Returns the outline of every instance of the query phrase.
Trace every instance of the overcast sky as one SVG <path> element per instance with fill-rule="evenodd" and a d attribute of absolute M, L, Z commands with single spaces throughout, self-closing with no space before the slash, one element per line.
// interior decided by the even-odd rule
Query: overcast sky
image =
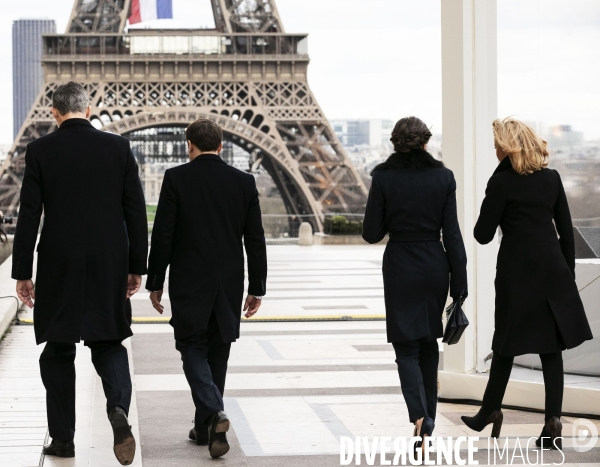
<path fill-rule="evenodd" d="M 388 118 L 394 120 L 413 113 L 432 125 L 434 133 L 441 132 L 441 69 L 440 0 L 276 0 L 286 32 L 309 33 L 309 83 L 328 118 Z M 590 139 L 600 139 L 600 0 L 499 0 L 499 116 L 513 115 L 523 119 L 548 125 L 569 124 Z M 4 2 L 0 25 L 0 131 L 0 144 L 12 141 L 12 111 L 11 30 L 13 21 L 20 18 L 43 17 L 55 19 L 59 33 L 64 31 L 73 4 L 72 0 L 21 0 L 17 2 Z M 173 0 L 175 20 L 154 22 L 162 26 L 183 27 L 214 26 L 209 0 Z"/>

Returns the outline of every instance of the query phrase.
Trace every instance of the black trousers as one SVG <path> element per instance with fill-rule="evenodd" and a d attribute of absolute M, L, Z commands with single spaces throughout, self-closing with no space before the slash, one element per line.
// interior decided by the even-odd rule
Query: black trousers
<path fill-rule="evenodd" d="M 562 353 L 559 349 L 557 352 L 549 354 L 540 354 L 545 388 L 545 417 L 546 421 L 553 416 L 561 417 L 564 386 L 564 379 Z M 514 357 L 510 356 L 503 356 L 494 352 L 490 372 L 489 379 L 482 402 L 482 411 L 487 414 L 501 408 L 502 402 L 512 369 Z"/>
<path fill-rule="evenodd" d="M 47 342 L 39 360 L 41 377 L 46 390 L 46 400 L 49 434 L 52 439 L 63 441 L 72 441 L 75 433 L 75 410 L 76 382 L 75 365 L 76 345 L 72 343 Z M 102 381 L 104 391 L 107 401 L 107 414 L 114 406 L 120 406 L 128 413 L 130 405 L 132 390 L 127 351 L 120 341 L 94 341 L 85 343 L 91 350 L 92 362 Z"/>
<path fill-rule="evenodd" d="M 201 331 L 186 339 L 176 340 L 176 348 L 180 352 L 185 375 L 191 390 L 193 400 L 196 408 L 195 417 L 195 426 L 199 429 L 205 426 L 208 419 L 214 412 L 224 409 L 223 399 L 228 361 L 230 353 L 231 343 L 225 343 L 222 338 L 214 312 L 210 317 L 206 331 Z"/>
<path fill-rule="evenodd" d="M 410 419 L 412 423 L 421 418 L 427 416 L 435 420 L 437 401 L 437 375 L 439 360 L 439 348 L 436 340 L 419 339 L 419 340 L 407 341 L 392 343 L 395 351 L 402 393 L 408 409 Z"/>

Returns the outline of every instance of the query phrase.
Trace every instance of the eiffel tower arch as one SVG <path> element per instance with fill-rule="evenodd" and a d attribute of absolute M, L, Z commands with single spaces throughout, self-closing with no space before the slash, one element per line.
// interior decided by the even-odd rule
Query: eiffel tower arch
<path fill-rule="evenodd" d="M 315 214 L 315 228 L 321 229 L 323 216 L 328 213 L 341 212 L 359 213 L 364 209 L 367 191 L 311 91 L 307 81 L 307 34 L 285 34 L 274 0 L 211 0 L 216 29 L 164 30 L 141 29 L 124 32 L 131 0 L 75 0 L 66 34 L 44 35 L 43 63 L 45 83 L 0 170 L 0 210 L 15 215 L 18 209 L 20 186 L 24 170 L 24 156 L 27 143 L 57 128 L 50 114 L 52 92 L 58 84 L 71 80 L 84 84 L 91 99 L 92 111 L 91 121 L 98 128 L 126 136 L 138 130 L 168 126 L 185 126 L 198 117 L 211 118 L 223 128 L 225 139 L 245 149 L 251 156 L 254 166 L 262 165 L 275 181 L 289 214 Z"/>

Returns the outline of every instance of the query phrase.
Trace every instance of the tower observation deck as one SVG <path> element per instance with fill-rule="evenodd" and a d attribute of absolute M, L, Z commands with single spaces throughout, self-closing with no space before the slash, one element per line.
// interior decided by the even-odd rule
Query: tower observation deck
<path fill-rule="evenodd" d="M 92 107 L 91 122 L 98 128 L 127 136 L 145 128 L 186 126 L 197 118 L 210 118 L 222 127 L 225 139 L 247 151 L 254 167 L 261 166 L 270 174 L 281 194 L 289 214 L 315 214 L 315 229 L 321 229 L 323 215 L 329 212 L 362 212 L 368 192 L 308 86 L 307 71 L 309 60 L 306 34 L 285 34 L 274 0 L 211 0 L 216 28 L 175 30 L 125 29 L 130 0 L 76 0 L 66 33 L 44 35 L 43 65 L 44 84 L 17 136 L 10 153 L 0 170 L 0 209 L 13 214 L 17 212 L 20 185 L 24 170 L 24 156 L 27 143 L 55 129 L 50 110 L 52 93 L 58 84 L 72 80 L 82 83 L 88 91 Z M 179 154 L 150 154 L 158 160 L 184 161 Z"/>

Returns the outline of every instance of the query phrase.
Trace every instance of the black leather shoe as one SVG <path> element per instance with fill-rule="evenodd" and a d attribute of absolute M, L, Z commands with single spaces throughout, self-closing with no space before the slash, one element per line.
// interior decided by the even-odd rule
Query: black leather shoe
<path fill-rule="evenodd" d="M 226 433 L 229 430 L 230 422 L 225 412 L 219 410 L 212 415 L 209 419 L 208 442 L 209 452 L 212 458 L 217 458 L 226 454 L 230 448 L 227 440 Z"/>
<path fill-rule="evenodd" d="M 136 443 L 131 430 L 125 411 L 121 407 L 117 406 L 112 408 L 109 414 L 109 419 L 113 430 L 114 438 L 114 444 L 113 451 L 118 461 L 123 465 L 130 465 L 133 461 L 135 455 Z"/>
<path fill-rule="evenodd" d="M 73 441 L 61 441 L 53 439 L 51 443 L 43 447 L 42 451 L 44 455 L 48 455 L 65 458 L 71 458 L 75 457 L 75 446 Z"/>
<path fill-rule="evenodd" d="M 204 446 L 208 445 L 208 431 L 207 429 L 197 430 L 195 427 L 190 430 L 189 435 L 189 439 L 195 441 L 197 446 L 198 445 Z"/>

